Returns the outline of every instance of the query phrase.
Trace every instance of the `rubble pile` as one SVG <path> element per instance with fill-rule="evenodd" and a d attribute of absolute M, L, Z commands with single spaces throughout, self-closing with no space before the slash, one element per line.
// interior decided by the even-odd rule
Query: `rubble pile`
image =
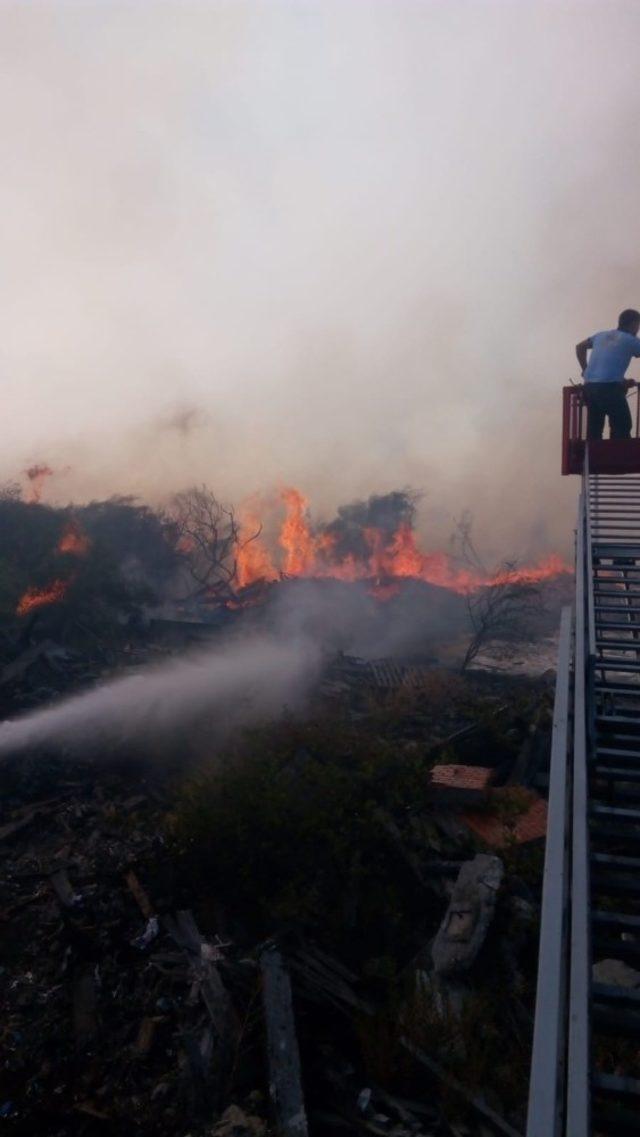
<path fill-rule="evenodd" d="M 28 753 L 2 765 L 0 998 L 3 1008 L 0 1113 L 10 1133 L 64 1137 L 92 1134 L 241 1135 L 362 1133 L 440 1137 L 521 1133 L 530 1034 L 541 843 L 508 841 L 499 856 L 485 854 L 455 797 L 440 801 L 433 766 L 477 769 L 483 810 L 492 815 L 484 786 L 503 788 L 525 755 L 528 781 L 538 777 L 548 736 L 550 697 L 548 684 L 480 677 L 463 681 L 434 671 L 420 683 L 416 669 L 394 669 L 338 656 L 328 666 L 308 720 L 285 719 L 246 734 L 229 752 L 186 770 L 152 768 L 124 753 L 83 762 L 62 753 Z M 497 820 L 513 834 L 513 819 L 502 811 Z"/>

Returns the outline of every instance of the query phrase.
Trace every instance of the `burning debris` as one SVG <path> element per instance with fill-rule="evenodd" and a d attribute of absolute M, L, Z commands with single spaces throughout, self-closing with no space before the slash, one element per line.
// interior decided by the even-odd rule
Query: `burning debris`
<path fill-rule="evenodd" d="M 32 587 L 28 588 L 20 599 L 16 608 L 17 617 L 23 617 L 43 607 L 61 602 L 67 594 L 70 584 L 70 580 L 55 580 L 49 585 L 42 588 Z"/>
<path fill-rule="evenodd" d="M 166 512 L 156 512 L 126 497 L 61 510 L 5 496 L 0 503 L 0 527 L 5 565 L 4 615 L 24 620 L 62 606 L 73 624 L 90 628 L 110 609 L 112 619 L 145 621 L 154 609 L 207 622 L 267 603 L 281 593 L 299 607 L 298 621 L 309 621 L 308 602 L 320 615 L 313 634 L 347 651 L 381 655 L 409 653 L 445 638 L 452 642 L 471 624 L 474 638 L 465 655 L 466 662 L 491 638 L 514 635 L 525 595 L 535 599 L 539 581 L 556 581 L 567 567 L 555 556 L 537 566 L 519 569 L 512 566 L 491 575 L 475 564 L 465 566 L 446 553 L 425 554 L 419 548 L 414 528 L 416 500 L 408 491 L 398 491 L 341 507 L 333 521 L 311 524 L 306 499 L 294 488 L 283 491 L 276 514 L 266 512 L 255 498 L 237 512 L 223 505 L 205 486 L 177 494 Z M 321 606 L 311 587 L 325 587 Z M 32 468 L 33 480 L 44 475 L 45 467 Z M 309 586 L 306 592 L 293 590 L 295 584 Z"/>
<path fill-rule="evenodd" d="M 87 555 L 91 547 L 91 542 L 89 538 L 83 531 L 78 521 L 71 518 L 67 524 L 57 546 L 57 553 L 69 555 L 76 557 L 83 557 Z"/>
<path fill-rule="evenodd" d="M 29 615 L 41 608 L 60 603 L 64 600 L 75 578 L 75 574 L 71 574 L 65 579 L 58 578 L 41 587 L 34 586 L 28 587 L 20 598 L 16 607 L 16 615 L 21 618 Z M 83 532 L 78 522 L 72 518 L 66 525 L 55 550 L 57 554 L 75 557 L 86 557 L 91 547 L 91 543 L 88 537 Z"/>
<path fill-rule="evenodd" d="M 503 582 L 536 584 L 573 570 L 554 553 L 535 566 L 509 569 L 497 574 L 490 574 L 458 565 L 444 552 L 425 554 L 419 547 L 414 529 L 416 509 L 416 497 L 407 491 L 397 491 L 340 507 L 336 518 L 325 524 L 312 525 L 308 510 L 309 502 L 296 488 L 282 490 L 280 499 L 285 511 L 276 541 L 281 554 L 278 559 L 263 542 L 264 524 L 255 506 L 247 515 L 237 553 L 238 579 L 244 587 L 258 579 L 277 580 L 282 576 L 332 578 L 349 582 L 365 580 L 387 588 L 391 582 L 414 579 L 465 594 L 480 588 Z"/>

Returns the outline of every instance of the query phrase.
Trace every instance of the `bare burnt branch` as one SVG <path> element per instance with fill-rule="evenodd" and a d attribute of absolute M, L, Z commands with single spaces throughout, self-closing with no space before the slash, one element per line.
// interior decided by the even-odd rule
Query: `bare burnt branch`
<path fill-rule="evenodd" d="M 457 522 L 452 539 L 452 547 L 457 550 L 458 557 L 466 567 L 488 579 L 488 584 L 467 595 L 467 610 L 471 631 L 471 635 L 461 663 L 461 670 L 465 671 L 484 646 L 494 640 L 514 634 L 527 616 L 536 610 L 540 603 L 540 590 L 538 586 L 520 575 L 517 559 L 513 558 L 504 561 L 489 575 L 472 539 L 472 517 L 468 512 Z"/>
<path fill-rule="evenodd" d="M 239 528 L 233 509 L 222 504 L 206 486 L 202 485 L 181 492 L 174 497 L 167 512 L 167 530 L 195 587 L 190 591 L 190 598 L 205 595 L 223 600 L 235 597 L 233 583 L 237 574 L 236 552 L 239 540 Z"/>

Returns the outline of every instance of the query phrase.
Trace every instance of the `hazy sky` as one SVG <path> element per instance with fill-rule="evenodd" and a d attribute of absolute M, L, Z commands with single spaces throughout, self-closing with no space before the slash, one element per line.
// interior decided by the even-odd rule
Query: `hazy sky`
<path fill-rule="evenodd" d="M 539 0 L 235 0 L 231 2 L 0 2 L 0 376 L 5 400 L 0 478 L 11 478 L 35 460 L 63 469 L 49 491 L 64 500 L 127 491 L 154 497 L 203 479 L 228 500 L 294 482 L 324 511 L 349 498 L 409 484 L 425 491 L 420 518 L 427 546 L 441 543 L 461 510 L 472 508 L 486 547 L 497 555 L 570 548 L 577 482 L 559 476 L 560 386 L 576 373 L 575 340 L 613 323 L 621 307 L 640 306 L 640 140 L 638 135 L 640 2 Z"/>

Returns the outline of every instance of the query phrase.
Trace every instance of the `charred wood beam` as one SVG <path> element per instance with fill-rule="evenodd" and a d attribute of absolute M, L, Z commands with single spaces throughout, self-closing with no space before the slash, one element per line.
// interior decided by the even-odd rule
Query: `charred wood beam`
<path fill-rule="evenodd" d="M 164 925 L 174 941 L 184 952 L 189 962 L 193 998 L 200 997 L 208 1012 L 212 1029 L 199 1044 L 197 1062 L 211 1070 L 214 1091 L 218 1104 L 230 1075 L 239 1033 L 237 1018 L 228 992 L 223 982 L 216 964 L 221 957 L 219 948 L 208 943 L 202 938 L 192 913 L 187 910 L 177 912 L 175 916 L 165 916 L 163 920 Z M 195 1052 L 192 1048 L 188 1055 L 192 1064 Z"/>
<path fill-rule="evenodd" d="M 294 1018 L 291 983 L 283 958 L 275 943 L 267 942 L 260 952 L 260 966 L 263 984 L 263 997 L 267 1034 L 267 1044 L 270 1094 L 274 1107 L 278 1129 L 285 1137 L 308 1137 L 308 1130 L 301 1076 L 300 1058 Z"/>
<path fill-rule="evenodd" d="M 204 941 L 201 936 L 192 913 L 186 910 L 177 912 L 175 917 L 168 916 L 164 918 L 165 926 L 174 940 L 186 953 L 190 963 L 195 987 L 207 1009 L 213 1026 L 222 1046 L 226 1049 L 235 1040 L 236 1024 L 230 998 L 215 963 L 219 956 L 218 949 Z"/>

